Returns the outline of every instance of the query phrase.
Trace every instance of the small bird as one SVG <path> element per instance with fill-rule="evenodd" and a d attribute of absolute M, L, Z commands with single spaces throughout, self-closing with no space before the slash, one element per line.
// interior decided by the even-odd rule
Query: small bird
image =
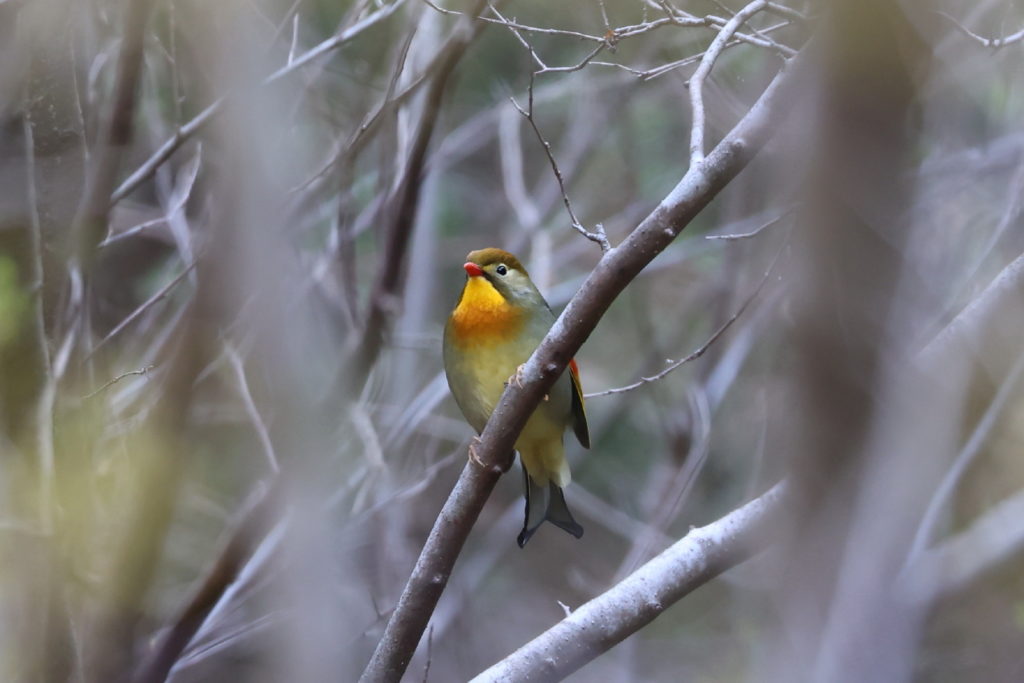
<path fill-rule="evenodd" d="M 557 319 L 518 259 L 508 252 L 493 247 L 469 252 L 464 268 L 468 277 L 458 303 L 448 319 L 444 332 L 443 351 L 445 371 L 450 390 L 467 421 L 479 434 L 496 406 L 508 381 L 514 381 L 521 365 L 527 361 Z M 570 483 L 571 476 L 563 445 L 563 432 L 571 425 L 577 438 L 586 449 L 591 445 L 577 365 L 573 360 L 529 419 L 515 444 L 523 467 L 526 504 L 524 526 L 516 541 L 522 548 L 545 519 L 580 539 L 584 529 L 575 521 L 566 505 L 562 489 Z"/>

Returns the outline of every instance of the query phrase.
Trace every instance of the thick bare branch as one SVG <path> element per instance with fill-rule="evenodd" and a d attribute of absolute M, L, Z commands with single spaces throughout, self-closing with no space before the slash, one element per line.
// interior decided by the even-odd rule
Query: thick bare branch
<path fill-rule="evenodd" d="M 474 683 L 516 680 L 561 680 L 649 623 L 679 600 L 726 570 L 743 562 L 767 547 L 772 537 L 771 530 L 781 516 L 786 494 L 785 482 L 778 484 L 763 495 L 706 526 L 693 529 L 683 538 L 604 593 L 581 606 L 564 619 L 473 679 Z"/>

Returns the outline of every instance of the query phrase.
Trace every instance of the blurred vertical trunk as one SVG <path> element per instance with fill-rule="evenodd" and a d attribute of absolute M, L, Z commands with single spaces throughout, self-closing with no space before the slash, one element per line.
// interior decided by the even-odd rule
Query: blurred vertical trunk
<path fill-rule="evenodd" d="M 816 45 L 821 69 L 814 100 L 818 119 L 809 147 L 813 149 L 804 210 L 793 240 L 798 271 L 791 278 L 795 400 L 789 405 L 793 480 L 797 497 L 786 555 L 789 563 L 780 598 L 786 637 L 774 654 L 776 680 L 904 680 L 912 663 L 915 616 L 893 607 L 888 591 L 902 560 L 929 476 L 881 479 L 878 474 L 905 470 L 923 451 L 907 435 L 921 436 L 929 426 L 908 397 L 926 385 L 914 375 L 910 343 L 920 313 L 908 249 L 913 184 L 907 172 L 915 141 L 914 105 L 927 65 L 927 53 L 899 4 L 888 0 L 838 0 L 830 5 Z M 885 426 L 902 420 L 902 438 L 890 438 Z M 924 402 L 939 398 L 934 392 Z"/>
<path fill-rule="evenodd" d="M 3 268 L 13 270 L 27 302 L 14 335 L 0 343 L 0 429 L 17 447 L 6 450 L 8 473 L 30 473 L 28 477 L 11 476 L 5 484 L 13 489 L 4 492 L 6 513 L 36 525 L 39 533 L 5 536 L 4 554 L 9 553 L 23 591 L 5 603 L 6 621 L 19 624 L 12 638 L 5 640 L 0 658 L 14 663 L 27 680 L 65 680 L 71 669 L 71 641 L 61 558 L 49 497 L 41 494 L 43 487 L 52 492 L 53 481 L 43 462 L 43 417 L 39 407 L 48 372 L 45 349 L 41 347 L 43 319 L 35 315 L 37 303 L 49 319 L 63 280 L 58 261 L 84 177 L 84 139 L 75 78 L 82 76 L 74 54 L 77 6 L 62 0 L 46 0 L 29 4 L 14 2 L 0 4 L 0 104 L 2 169 L 0 251 Z M 29 188 L 34 185 L 36 203 L 31 207 Z M 26 462 L 12 463 L 14 457 L 24 457 Z M 43 272 L 37 272 L 37 259 L 42 262 Z"/>

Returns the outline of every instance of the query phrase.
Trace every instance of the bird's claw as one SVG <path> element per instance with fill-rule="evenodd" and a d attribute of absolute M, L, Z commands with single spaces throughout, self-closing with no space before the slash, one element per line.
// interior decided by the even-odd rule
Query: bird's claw
<path fill-rule="evenodd" d="M 514 374 L 510 377 L 506 384 L 514 384 L 517 388 L 521 389 L 523 386 L 524 373 L 525 363 L 519 365 L 516 370 Z"/>
<path fill-rule="evenodd" d="M 483 469 L 487 469 L 487 465 L 480 459 L 476 452 L 477 446 L 481 444 L 482 442 L 479 436 L 473 436 L 468 449 L 469 460 Z"/>

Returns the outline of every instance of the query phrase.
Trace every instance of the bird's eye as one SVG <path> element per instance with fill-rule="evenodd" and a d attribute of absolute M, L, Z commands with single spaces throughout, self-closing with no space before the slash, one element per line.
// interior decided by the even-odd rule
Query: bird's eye
<path fill-rule="evenodd" d="M 507 274 L 507 269 L 505 265 L 503 264 L 499 264 L 496 269 L 496 271 L 498 274 L 503 276 Z"/>

